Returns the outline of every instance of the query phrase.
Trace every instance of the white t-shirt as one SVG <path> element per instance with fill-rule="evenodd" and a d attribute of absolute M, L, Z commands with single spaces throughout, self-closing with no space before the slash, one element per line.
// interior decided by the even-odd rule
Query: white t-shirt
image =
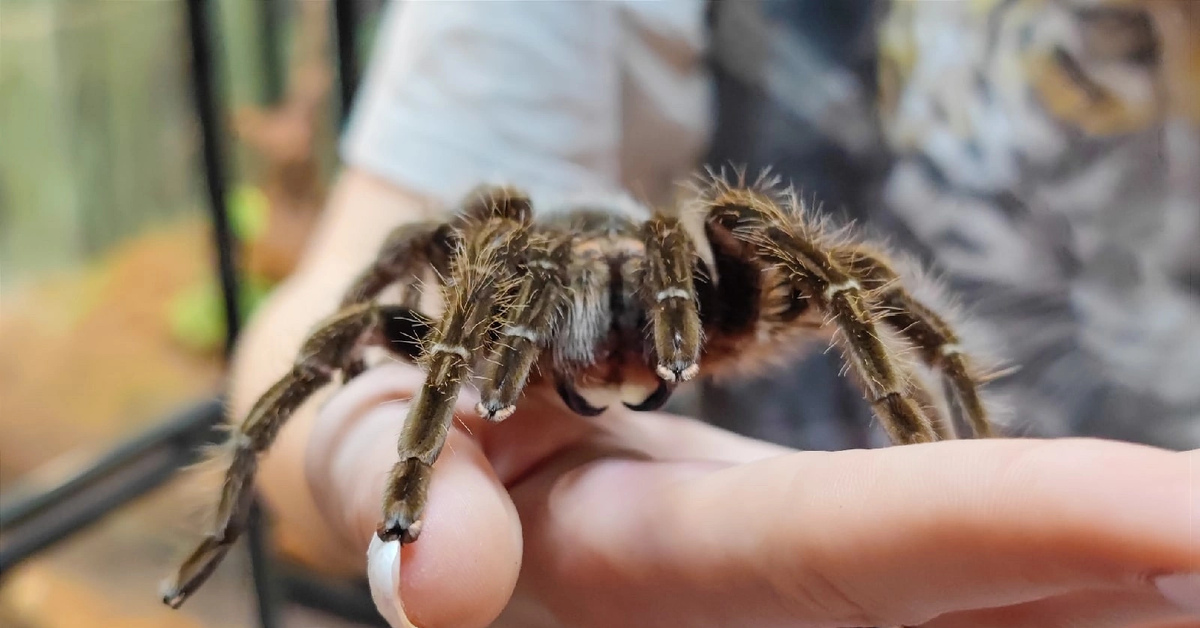
<path fill-rule="evenodd" d="M 676 184 L 693 170 L 707 144 L 712 118 L 712 85 L 703 62 L 706 1 L 649 2 L 624 0 L 609 2 L 393 2 L 384 18 L 372 62 L 359 94 L 342 149 L 344 162 L 446 203 L 454 203 L 481 181 L 517 184 L 538 196 L 569 197 L 627 192 L 653 204 L 670 202 Z"/>

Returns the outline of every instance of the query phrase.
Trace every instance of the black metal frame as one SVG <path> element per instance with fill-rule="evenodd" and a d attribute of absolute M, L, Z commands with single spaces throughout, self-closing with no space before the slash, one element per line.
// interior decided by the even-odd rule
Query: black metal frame
<path fill-rule="evenodd" d="M 262 100 L 264 105 L 273 105 L 284 97 L 286 77 L 285 62 L 279 35 L 284 16 L 280 0 L 257 0 L 260 28 L 258 34 L 260 44 L 262 77 Z"/>
<path fill-rule="evenodd" d="M 9 500 L 0 505 L 0 574 L 8 574 L 11 568 L 92 525 L 137 498 L 164 484 L 180 469 L 196 461 L 200 447 L 222 440 L 223 400 L 218 398 L 198 402 L 102 454 L 93 464 L 44 492 Z M 210 0 L 186 0 L 193 98 L 200 129 L 205 184 L 212 224 L 216 270 L 222 289 L 226 356 L 232 350 L 239 331 L 236 246 L 227 213 L 222 125 L 216 80 L 219 75 L 212 51 Z M 374 626 L 388 626 L 375 609 L 364 582 L 330 581 L 295 566 L 270 560 L 263 513 L 257 507 L 247 536 L 261 627 L 278 628 L 280 598 L 353 621 Z M 332 0 L 337 49 L 342 119 L 347 115 L 357 82 L 358 63 L 356 51 L 357 0 Z M 262 0 L 265 46 L 275 46 L 280 6 L 273 0 Z M 265 51 L 268 98 L 278 97 L 281 83 L 280 55 Z"/>
<path fill-rule="evenodd" d="M 357 91 L 359 66 L 356 34 L 359 26 L 357 3 L 353 0 L 332 0 L 336 43 L 336 54 L 340 94 L 340 114 L 344 122 L 351 110 L 354 95 Z"/>
<path fill-rule="evenodd" d="M 167 481 L 179 468 L 195 461 L 195 451 L 204 444 L 218 442 L 223 436 L 217 428 L 222 418 L 222 400 L 214 399 L 194 404 L 147 431 L 115 447 L 86 468 L 49 490 L 0 506 L 0 528 L 3 532 L 0 548 L 0 573 L 4 573 L 35 554 L 72 535 L 116 509 Z"/>

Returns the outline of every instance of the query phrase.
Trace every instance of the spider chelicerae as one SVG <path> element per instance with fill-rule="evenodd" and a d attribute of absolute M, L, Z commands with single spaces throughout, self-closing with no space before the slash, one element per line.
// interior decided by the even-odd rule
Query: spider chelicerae
<path fill-rule="evenodd" d="M 212 529 L 164 587 L 164 602 L 176 608 L 207 579 L 247 524 L 258 455 L 267 449 L 290 414 L 340 372 L 343 383 L 366 369 L 365 348 L 376 347 L 423 366 L 427 377 L 412 403 L 398 442 L 399 460 L 390 474 L 377 533 L 381 540 L 416 541 L 433 466 L 446 440 L 459 391 L 475 374 L 481 399 L 476 410 L 487 421 L 509 418 L 527 386 L 552 385 L 568 408 L 583 417 L 602 414 L 607 398 L 639 411 L 660 408 L 680 383 L 704 375 L 734 372 L 771 362 L 818 335 L 837 346 L 891 440 L 901 445 L 953 437 L 952 421 L 921 369 L 942 374 L 975 436 L 990 436 L 991 427 L 978 389 L 985 377 L 969 360 L 955 331 L 934 309 L 913 297 L 885 252 L 809 216 L 793 192 L 764 179 L 749 185 L 711 175 L 676 211 L 655 213 L 634 204 L 537 210 L 525 193 L 511 187 L 485 186 L 473 193 L 450 221 L 404 224 L 389 235 L 372 265 L 353 282 L 336 314 L 322 322 L 305 341 L 291 369 L 262 395 L 229 439 L 227 467 Z M 421 283 L 432 279 L 441 286 L 442 314 L 435 318 L 419 311 Z M 384 302 L 379 296 L 395 286 L 400 298 Z"/>

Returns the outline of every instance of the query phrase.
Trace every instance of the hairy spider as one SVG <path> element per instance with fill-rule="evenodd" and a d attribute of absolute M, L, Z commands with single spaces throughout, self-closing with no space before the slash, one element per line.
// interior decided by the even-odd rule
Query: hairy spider
<path fill-rule="evenodd" d="M 400 458 L 390 474 L 377 533 L 381 540 L 409 543 L 418 539 L 432 467 L 445 442 L 460 389 L 474 373 L 480 390 L 479 415 L 493 422 L 509 417 L 526 386 L 553 385 L 568 408 L 581 416 L 596 416 L 605 410 L 596 391 L 606 391 L 636 411 L 660 408 L 680 382 L 767 362 L 822 331 L 839 349 L 894 443 L 918 443 L 954 435 L 910 352 L 926 367 L 943 372 L 976 436 L 992 432 L 976 386 L 984 380 L 972 367 L 953 329 L 929 307 L 913 298 L 881 250 L 829 229 L 806 214 L 794 194 L 763 181 L 749 186 L 714 177 L 696 190 L 695 199 L 671 214 L 654 213 L 634 205 L 535 211 L 528 196 L 510 187 L 483 187 L 448 222 L 407 224 L 390 234 L 373 264 L 354 281 L 338 312 L 317 327 L 303 345 L 293 367 L 261 397 L 230 436 L 231 453 L 213 528 L 164 587 L 164 602 L 177 608 L 212 572 L 243 529 L 249 513 L 256 461 L 294 410 L 340 371 L 345 382 L 364 370 L 363 348 L 375 346 L 423 366 L 427 377 L 412 403 L 398 443 Z M 431 275 L 441 286 L 444 313 L 436 319 L 418 311 L 419 283 Z M 392 285 L 400 288 L 399 303 L 381 303 L 377 297 Z"/>

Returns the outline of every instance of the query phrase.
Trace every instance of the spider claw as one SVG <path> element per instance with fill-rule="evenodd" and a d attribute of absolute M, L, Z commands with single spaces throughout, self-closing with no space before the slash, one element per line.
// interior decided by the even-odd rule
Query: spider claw
<path fill-rule="evenodd" d="M 506 419 L 515 412 L 515 405 L 503 405 L 499 402 L 494 400 L 490 400 L 486 402 L 482 401 L 476 404 L 475 410 L 482 418 L 490 422 L 498 423 Z"/>
<path fill-rule="evenodd" d="M 403 545 L 416 541 L 421 531 L 422 523 L 421 516 L 428 498 L 428 487 L 433 470 L 431 466 L 418 458 L 411 457 L 396 464 L 389 479 L 388 494 L 385 500 L 383 521 L 377 526 L 376 534 L 381 541 L 386 542 L 397 540 Z"/>
<path fill-rule="evenodd" d="M 568 383 L 560 381 L 556 387 L 558 393 L 567 407 L 578 415 L 586 417 L 593 417 L 601 414 L 606 410 L 606 406 L 598 408 L 593 406 Z"/>
<path fill-rule="evenodd" d="M 661 408 L 670 398 L 674 390 L 674 386 L 665 381 L 660 380 L 659 384 L 655 391 L 640 403 L 636 404 L 622 403 L 628 408 L 635 411 L 652 411 Z"/>
<path fill-rule="evenodd" d="M 414 542 L 418 539 L 422 528 L 422 520 L 411 521 L 401 516 L 393 516 L 377 528 L 376 534 L 381 541 L 388 542 L 398 539 L 402 545 Z"/>
<path fill-rule="evenodd" d="M 674 366 L 658 365 L 655 370 L 656 374 L 665 382 L 672 383 L 687 381 L 691 380 L 698 374 L 700 369 L 698 365 L 694 363 L 684 365 L 677 362 Z"/>
<path fill-rule="evenodd" d="M 662 381 L 673 382 L 679 380 L 675 371 L 663 365 L 657 366 L 655 371 Z"/>
<path fill-rule="evenodd" d="M 209 535 L 192 553 L 174 575 L 161 583 L 160 588 L 163 603 L 174 609 L 178 609 L 213 573 L 223 557 L 227 554 L 233 544 L 232 540 L 222 540 Z"/>

